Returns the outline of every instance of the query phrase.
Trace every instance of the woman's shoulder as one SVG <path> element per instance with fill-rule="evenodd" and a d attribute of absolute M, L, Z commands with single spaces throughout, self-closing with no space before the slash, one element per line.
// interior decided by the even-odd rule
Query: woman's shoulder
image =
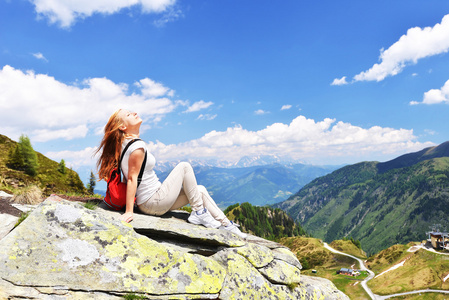
<path fill-rule="evenodd" d="M 135 141 L 134 141 L 128 148 L 130 152 L 134 152 L 132 151 L 142 148 L 145 150 L 146 150 L 146 144 L 143 140 L 139 139 Z M 123 147 L 127 147 L 125 146 L 133 140 L 125 140 Z"/>

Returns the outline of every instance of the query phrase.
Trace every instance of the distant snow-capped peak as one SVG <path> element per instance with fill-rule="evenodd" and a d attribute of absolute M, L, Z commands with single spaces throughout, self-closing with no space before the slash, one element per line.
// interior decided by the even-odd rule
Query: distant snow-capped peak
<path fill-rule="evenodd" d="M 284 165 L 289 165 L 303 162 L 293 160 L 288 158 L 282 158 L 278 156 L 274 155 L 260 155 L 258 156 L 243 156 L 240 160 L 236 162 L 232 162 L 216 159 L 209 159 L 205 160 L 195 159 L 180 160 L 174 161 L 158 161 L 155 168 L 158 171 L 165 172 L 170 170 L 174 168 L 179 162 L 184 161 L 189 162 L 192 166 L 209 167 L 232 168 L 241 168 L 274 164 L 276 163 Z"/>

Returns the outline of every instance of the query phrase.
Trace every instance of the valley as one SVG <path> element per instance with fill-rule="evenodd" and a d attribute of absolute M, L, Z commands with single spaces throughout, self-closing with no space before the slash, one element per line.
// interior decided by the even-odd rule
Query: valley
<path fill-rule="evenodd" d="M 338 240 L 328 244 L 314 238 L 301 237 L 281 238 L 281 243 L 288 246 L 304 263 L 304 256 L 313 264 L 303 267 L 302 274 L 326 278 L 330 280 L 342 291 L 352 299 L 373 299 L 377 300 L 390 299 L 446 299 L 449 292 L 448 284 L 449 274 L 449 252 L 438 252 L 417 242 L 413 242 L 405 245 L 395 245 L 369 258 L 364 257 L 363 252 L 348 241 Z M 360 270 L 361 275 L 354 277 L 336 273 L 341 268 L 348 268 Z"/>
<path fill-rule="evenodd" d="M 234 204 L 239 203 L 249 202 L 253 205 L 261 206 L 274 204 L 283 201 L 292 195 L 302 187 L 316 178 L 327 174 L 337 169 L 337 166 L 316 166 L 300 164 L 296 163 L 292 164 L 273 163 L 265 158 L 262 162 L 257 160 L 252 160 L 250 164 L 247 158 L 245 164 L 237 164 L 241 167 L 218 167 L 198 162 L 192 162 L 198 183 L 205 186 L 219 206 L 223 210 L 227 207 Z M 161 181 L 165 179 L 171 169 L 166 165 L 162 165 L 157 171 L 158 176 Z M 270 164 L 261 164 L 266 162 L 270 162 Z"/>

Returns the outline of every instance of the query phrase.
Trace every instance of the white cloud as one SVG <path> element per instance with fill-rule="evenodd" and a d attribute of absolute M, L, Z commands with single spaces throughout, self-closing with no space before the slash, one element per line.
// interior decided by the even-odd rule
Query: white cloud
<path fill-rule="evenodd" d="M 425 104 L 432 105 L 430 104 L 435 104 L 444 103 L 449 104 L 449 79 L 443 86 L 441 89 L 432 89 L 424 93 L 423 100 L 422 102 L 412 101 L 411 100 L 410 105 Z"/>
<path fill-rule="evenodd" d="M 255 111 L 254 114 L 258 115 L 262 115 L 270 113 L 261 109 L 259 109 Z"/>
<path fill-rule="evenodd" d="M 335 85 L 339 86 L 340 85 L 345 85 L 349 83 L 346 80 L 346 76 L 343 76 L 343 77 L 339 79 L 337 78 L 335 78 L 331 84 L 331 85 Z"/>
<path fill-rule="evenodd" d="M 281 108 L 281 110 L 287 110 L 291 109 L 292 105 L 283 105 Z"/>
<path fill-rule="evenodd" d="M 45 129 L 41 129 L 33 130 L 31 134 L 32 134 L 33 138 L 33 142 L 44 142 L 60 138 L 67 140 L 70 140 L 78 138 L 82 138 L 86 136 L 88 131 L 88 127 L 84 124 L 72 128 L 55 130 Z"/>
<path fill-rule="evenodd" d="M 58 23 L 61 27 L 66 28 L 70 27 L 79 19 L 83 19 L 91 16 L 96 13 L 109 15 L 110 14 L 118 13 L 122 9 L 139 6 L 143 14 L 144 13 L 162 13 L 175 4 L 176 0 L 123 0 L 117 1 L 103 0 L 87 1 L 85 0 L 71 1 L 37 0 L 29 0 L 35 5 L 35 9 L 39 17 L 45 17 L 52 23 Z M 170 20 L 174 18 L 173 16 L 167 18 Z M 177 12 L 178 16 L 181 13 Z"/>
<path fill-rule="evenodd" d="M 213 102 L 206 102 L 202 100 L 201 100 L 194 103 L 190 106 L 188 108 L 185 112 L 186 113 L 195 112 L 200 110 L 205 109 L 213 105 Z"/>
<path fill-rule="evenodd" d="M 38 52 L 39 53 L 33 53 L 33 56 L 38 59 L 40 60 L 44 60 L 42 61 L 48 62 L 48 61 L 42 53 Z"/>
<path fill-rule="evenodd" d="M 63 158 L 67 165 L 75 169 L 85 166 L 91 166 L 93 170 L 96 164 L 97 158 L 95 155 L 96 147 L 88 147 L 84 149 L 77 151 L 68 151 L 68 150 L 56 152 L 48 152 L 44 155 L 55 161 L 61 161 Z"/>
<path fill-rule="evenodd" d="M 357 162 L 361 160 L 373 160 L 377 158 L 414 151 L 433 145 L 429 142 L 423 143 L 417 142 L 412 130 L 387 128 L 376 126 L 366 129 L 333 119 L 327 118 L 320 122 L 316 122 L 303 116 L 298 116 L 290 124 L 276 123 L 258 131 L 251 131 L 244 129 L 240 126 L 229 128 L 225 131 L 212 131 L 200 138 L 183 143 L 166 145 L 160 141 L 150 142 L 149 148 L 158 160 L 165 161 L 169 160 L 190 159 L 218 158 L 232 162 L 238 161 L 243 155 L 251 155 L 272 154 L 282 156 L 288 156 L 294 159 L 303 160 L 320 164 Z"/>
<path fill-rule="evenodd" d="M 433 130 L 427 129 L 425 129 L 424 132 L 425 132 L 429 135 L 435 135 L 437 132 Z"/>
<path fill-rule="evenodd" d="M 166 13 L 164 13 L 162 17 L 157 20 L 156 20 L 153 22 L 156 27 L 163 27 L 168 23 L 173 22 L 184 16 L 183 12 L 180 9 L 176 8 L 169 8 Z"/>
<path fill-rule="evenodd" d="M 217 114 L 212 115 L 210 114 L 200 114 L 197 118 L 197 120 L 212 120 L 216 118 L 217 116 Z"/>
<path fill-rule="evenodd" d="M 432 27 L 428 27 L 422 28 L 418 27 L 410 28 L 405 35 L 401 36 L 399 40 L 385 50 L 381 48 L 380 63 L 374 64 L 369 70 L 362 72 L 354 77 L 354 81 L 380 81 L 384 79 L 388 76 L 394 76 L 403 70 L 403 68 L 410 64 L 416 64 L 419 59 L 447 52 L 449 48 L 449 15 L 445 15 L 441 22 Z"/>
<path fill-rule="evenodd" d="M 147 78 L 141 80 L 139 84 L 140 90 L 136 93 L 128 94 L 128 85 L 121 83 L 115 83 L 106 78 L 92 78 L 85 80 L 79 85 L 69 85 L 61 82 L 50 76 L 42 74 L 36 74 L 32 71 L 24 72 L 5 65 L 0 71 L 0 117 L 2 121 L 0 127 L 1 132 L 15 139 L 22 133 L 27 133 L 32 141 L 46 141 L 60 138 L 68 140 L 85 137 L 89 130 L 93 133 L 106 123 L 111 113 L 120 108 L 127 108 L 137 111 L 141 117 L 152 122 L 156 122 L 182 104 L 182 101 L 172 101 L 168 96 L 171 90 Z"/>
<path fill-rule="evenodd" d="M 174 93 L 174 91 L 164 86 L 160 83 L 154 81 L 148 78 L 146 78 L 139 81 L 139 82 L 135 84 L 137 87 L 141 88 L 142 95 L 146 96 L 147 97 L 159 97 L 167 95 L 168 96 L 173 97 Z"/>
<path fill-rule="evenodd" d="M 369 160 L 376 160 L 383 161 L 407 153 L 420 150 L 426 147 L 435 146 L 430 142 L 417 142 L 412 130 L 387 128 L 376 126 L 369 128 L 363 128 L 329 118 L 317 122 L 302 116 L 297 116 L 290 124 L 276 123 L 257 131 L 249 131 L 238 125 L 222 131 L 212 131 L 197 139 L 177 144 L 165 144 L 159 141 L 148 141 L 148 149 L 156 158 L 158 162 L 194 159 L 217 159 L 235 163 L 243 156 L 270 154 L 294 159 L 315 164 L 333 164 L 354 163 Z M 89 147 L 79 151 L 48 152 L 44 154 L 55 161 L 65 160 L 67 165 L 72 166 L 76 169 L 85 168 L 94 170 L 96 162 L 95 147 Z"/>

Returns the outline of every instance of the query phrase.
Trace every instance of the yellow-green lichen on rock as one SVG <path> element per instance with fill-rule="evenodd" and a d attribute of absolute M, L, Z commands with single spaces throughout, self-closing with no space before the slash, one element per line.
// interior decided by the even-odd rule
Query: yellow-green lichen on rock
<path fill-rule="evenodd" d="M 89 210 L 77 203 L 63 200 L 58 197 L 50 197 L 31 212 L 27 219 L 0 241 L 0 298 L 20 298 L 28 295 L 33 298 L 43 298 L 52 296 L 81 299 L 114 299 L 118 296 L 128 294 L 141 295 L 150 299 L 349 299 L 328 281 L 299 276 L 300 264 L 294 254 L 277 243 L 251 236 L 244 240 L 224 230 L 212 229 L 187 223 L 188 214 L 179 212 L 170 216 L 154 217 L 136 213 L 132 224 L 118 221 L 118 213 L 101 209 Z"/>
<path fill-rule="evenodd" d="M 296 299 L 295 293 L 289 290 L 287 286 L 283 285 L 275 285 L 266 280 L 266 279 L 250 262 L 240 255 L 232 251 L 228 251 L 220 254 L 225 262 L 226 260 L 228 274 L 223 289 L 219 295 L 224 299 L 277 299 L 281 300 L 288 299 Z"/>
<path fill-rule="evenodd" d="M 111 221 L 99 218 L 89 211 L 74 203 L 63 201 L 58 202 L 47 200 L 44 204 L 37 208 L 21 226 L 6 238 L 15 240 L 12 247 L 0 247 L 0 261 L 5 262 L 2 273 L 6 274 L 5 279 L 24 285 L 36 286 L 49 285 L 61 285 L 76 289 L 80 289 L 87 286 L 91 289 L 108 291 L 112 290 L 142 292 L 151 294 L 216 293 L 221 290 L 225 275 L 225 271 L 221 265 L 207 257 L 178 252 L 137 234 L 128 226 L 124 226 L 119 222 L 111 223 Z M 30 265 L 37 276 L 29 276 Z M 32 235 L 40 238 L 29 239 Z"/>
<path fill-rule="evenodd" d="M 300 270 L 296 267 L 289 264 L 283 261 L 278 260 L 274 260 L 262 268 L 258 270 L 267 277 L 269 281 L 279 283 L 286 284 L 288 285 L 294 283 L 300 283 Z"/>
<path fill-rule="evenodd" d="M 254 267 L 259 268 L 267 265 L 272 262 L 274 258 L 271 250 L 267 247 L 255 244 L 247 243 L 245 246 L 236 248 L 236 252 L 241 255 L 245 257 Z"/>

